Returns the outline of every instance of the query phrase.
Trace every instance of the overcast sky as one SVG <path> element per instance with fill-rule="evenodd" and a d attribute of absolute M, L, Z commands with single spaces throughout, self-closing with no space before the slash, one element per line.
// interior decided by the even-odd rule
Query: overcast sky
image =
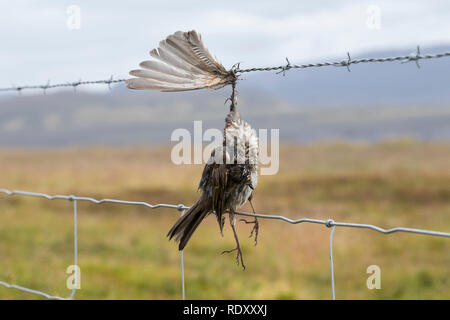
<path fill-rule="evenodd" d="M 374 49 L 409 48 L 411 52 L 418 43 L 425 50 L 432 45 L 450 44 L 450 1 L 398 1 L 265 1 L 195 1 L 191 0 L 165 1 L 65 1 L 61 0 L 33 1 L 14 0 L 0 2 L 0 71 L 0 87 L 17 85 L 46 83 L 49 78 L 52 83 L 82 79 L 108 78 L 111 74 L 117 77 L 126 77 L 129 70 L 136 67 L 141 60 L 148 59 L 148 51 L 157 46 L 159 41 L 175 31 L 195 29 L 201 33 L 207 46 L 227 68 L 239 61 L 243 67 L 277 65 L 282 64 L 286 55 L 293 62 L 312 62 L 328 57 L 344 57 L 347 51 L 356 54 Z M 80 28 L 77 29 L 76 8 L 80 9 Z"/>

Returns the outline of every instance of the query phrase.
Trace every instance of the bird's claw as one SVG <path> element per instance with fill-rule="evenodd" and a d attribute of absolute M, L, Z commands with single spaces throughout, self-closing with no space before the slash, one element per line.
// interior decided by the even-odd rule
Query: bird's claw
<path fill-rule="evenodd" d="M 253 234 L 255 235 L 255 239 L 254 240 L 255 244 L 254 245 L 256 246 L 258 242 L 259 226 L 259 222 L 257 218 L 255 217 L 256 218 L 252 221 L 248 221 L 245 219 L 240 219 L 240 221 L 242 221 L 246 223 L 247 224 L 254 224 L 254 225 L 251 231 L 249 238 L 250 238 L 254 235 Z"/>
<path fill-rule="evenodd" d="M 235 251 L 237 251 L 236 258 L 237 265 L 241 264 L 244 270 L 246 268 L 244 264 L 242 252 L 240 247 L 238 246 L 232 249 L 228 250 L 226 250 L 222 251 L 222 255 L 226 253 L 231 253 Z"/>

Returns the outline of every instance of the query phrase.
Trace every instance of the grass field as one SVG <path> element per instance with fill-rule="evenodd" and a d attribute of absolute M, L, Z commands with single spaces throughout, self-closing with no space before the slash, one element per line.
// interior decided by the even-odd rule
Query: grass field
<path fill-rule="evenodd" d="M 335 142 L 304 146 L 284 145 L 280 152 L 280 172 L 273 176 L 262 176 L 254 196 L 255 209 L 261 213 L 284 215 L 291 218 L 303 217 L 372 224 L 387 228 L 401 226 L 450 232 L 450 143 L 426 143 L 410 141 L 392 141 L 375 144 Z M 244 272 L 236 263 L 233 255 L 220 255 L 220 251 L 233 248 L 234 242 L 227 222 L 224 239 L 220 236 L 215 218 L 211 215 L 200 227 L 185 250 L 186 296 L 192 299 L 330 299 L 330 278 L 328 254 L 329 229 L 324 226 L 307 224 L 291 225 L 280 221 L 264 220 L 260 222 L 259 244 L 255 247 L 248 237 L 251 227 L 242 223 L 238 227 L 247 268 Z M 150 202 L 192 205 L 198 195 L 196 190 L 202 169 L 202 165 L 178 166 L 171 164 L 169 147 L 155 148 L 95 148 L 52 150 L 0 150 L 0 188 L 16 189 L 54 194 L 72 194 L 102 198 L 106 197 Z M 179 254 L 174 243 L 167 241 L 166 234 L 179 215 L 179 211 L 167 209 L 152 210 L 144 207 L 79 202 L 79 263 L 82 275 L 82 289 L 77 292 L 76 299 L 179 299 L 181 294 Z M 336 298 L 344 299 L 450 299 L 450 239 L 410 234 L 383 235 L 369 230 L 336 228 L 334 243 Z M 0 194 L 0 280 L 67 297 L 71 293 L 65 286 L 67 275 L 65 271 L 73 259 L 72 204 L 62 200 L 53 201 Z M 374 264 L 381 267 L 381 290 L 369 290 L 366 286 L 366 267 Z M 0 299 L 38 299 L 35 295 L 0 287 Z M 251 211 L 246 205 L 242 210 Z"/>

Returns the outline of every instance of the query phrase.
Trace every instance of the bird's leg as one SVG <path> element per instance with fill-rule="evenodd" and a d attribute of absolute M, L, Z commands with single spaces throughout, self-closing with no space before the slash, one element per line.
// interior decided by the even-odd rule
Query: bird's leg
<path fill-rule="evenodd" d="M 236 105 L 237 105 L 237 101 L 236 90 L 235 91 L 236 85 L 236 78 L 232 83 L 232 92 L 230 98 L 229 98 L 225 101 L 230 100 L 231 104 L 230 105 L 230 112 L 235 111 Z"/>
<path fill-rule="evenodd" d="M 254 224 L 253 229 L 252 229 L 249 237 L 252 237 L 254 233 L 255 237 L 254 242 L 255 242 L 255 246 L 256 246 L 258 242 L 259 226 L 259 222 L 256 216 L 255 216 L 253 221 L 248 221 L 245 219 L 239 219 L 247 224 Z M 251 194 L 248 200 L 251 206 L 253 213 L 256 214 L 251 199 L 252 201 L 252 194 Z"/>
<path fill-rule="evenodd" d="M 242 266 L 245 271 L 245 264 L 244 266 L 243 256 L 240 244 L 237 233 L 235 228 L 235 224 L 236 220 L 234 214 L 234 212 L 230 212 L 229 216 L 230 224 L 232 228 L 234 235 L 236 243 L 236 247 L 234 249 L 228 250 L 223 251 L 222 254 L 226 253 L 230 253 L 236 251 L 237 251 L 236 258 L 237 264 L 241 263 Z"/>
<path fill-rule="evenodd" d="M 221 217 L 220 222 L 220 232 L 222 237 L 224 237 L 223 230 L 224 225 L 225 221 L 225 217 Z"/>

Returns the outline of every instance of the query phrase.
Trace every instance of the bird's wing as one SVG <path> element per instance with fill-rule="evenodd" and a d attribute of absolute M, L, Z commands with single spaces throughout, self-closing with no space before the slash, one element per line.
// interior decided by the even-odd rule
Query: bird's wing
<path fill-rule="evenodd" d="M 226 187 L 228 183 L 228 177 L 227 166 L 223 161 L 219 161 L 223 154 L 221 146 L 220 146 L 211 153 L 211 156 L 207 164 L 205 165 L 199 187 L 202 191 L 211 201 L 211 207 L 217 218 L 220 228 L 221 233 L 223 234 L 223 213 L 225 213 L 226 201 Z"/>
<path fill-rule="evenodd" d="M 225 164 L 213 164 L 212 167 L 209 182 L 209 187 L 211 188 L 212 202 L 213 209 L 215 212 L 217 220 L 219 224 L 221 234 L 223 235 L 223 229 L 224 221 L 222 217 L 225 212 L 226 206 L 226 187 L 228 183 L 228 178 L 226 166 Z"/>
<path fill-rule="evenodd" d="M 150 54 L 155 60 L 140 62 L 141 69 L 130 71 L 130 75 L 137 77 L 126 81 L 127 87 L 131 89 L 146 90 L 173 91 L 180 91 L 193 90 L 205 88 L 218 89 L 228 84 L 232 83 L 235 78 L 234 73 L 226 70 L 211 54 L 204 45 L 199 34 L 195 30 L 187 32 L 176 32 L 160 42 L 158 49 L 151 50 Z"/>

